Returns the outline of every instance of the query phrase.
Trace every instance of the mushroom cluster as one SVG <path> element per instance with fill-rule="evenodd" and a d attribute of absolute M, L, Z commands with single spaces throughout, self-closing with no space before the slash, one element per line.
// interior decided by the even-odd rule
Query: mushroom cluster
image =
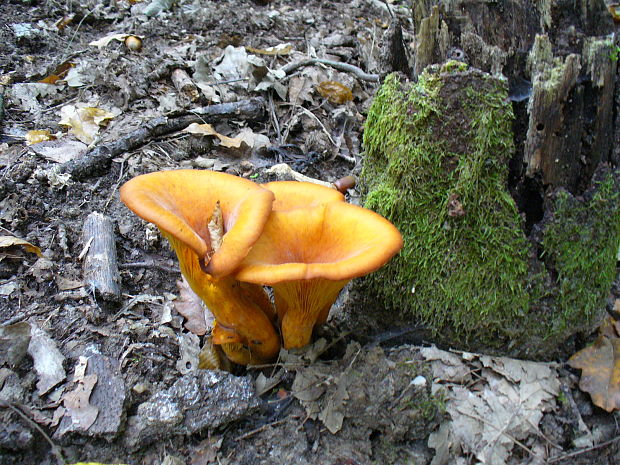
<path fill-rule="evenodd" d="M 212 343 L 219 345 L 230 360 L 240 364 L 261 364 L 275 359 L 282 343 L 285 349 L 302 347 L 309 343 L 315 325 L 324 323 L 341 289 L 353 278 L 362 276 L 379 268 L 402 248 L 402 236 L 390 222 L 372 211 L 346 203 L 343 194 L 334 189 L 305 182 L 273 182 L 262 185 L 232 175 L 204 170 L 176 170 L 145 174 L 129 181 L 121 187 L 121 200 L 139 217 L 156 225 L 171 244 L 179 259 L 181 271 L 196 294 L 204 301 L 217 320 L 212 332 Z M 272 286 L 275 309 L 263 287 Z"/>

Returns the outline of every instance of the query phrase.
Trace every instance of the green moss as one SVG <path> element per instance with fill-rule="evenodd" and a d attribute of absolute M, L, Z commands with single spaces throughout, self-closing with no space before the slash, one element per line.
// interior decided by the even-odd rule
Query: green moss
<path fill-rule="evenodd" d="M 409 315 L 409 320 L 421 321 L 445 342 L 462 347 L 490 348 L 505 353 L 539 356 L 572 331 L 591 323 L 608 291 L 615 272 L 615 259 L 620 241 L 620 213 L 615 206 L 609 220 L 610 208 L 601 208 L 605 202 L 616 202 L 614 180 L 603 182 L 589 204 L 576 205 L 567 194 L 558 196 L 557 217 L 545 231 L 543 246 L 551 262 L 543 264 L 537 261 L 535 249 L 525 235 L 521 217 L 507 188 L 508 162 L 513 154 L 512 111 L 504 81 L 477 71 L 447 70 L 436 66 L 424 71 L 418 82 L 404 85 L 394 76 L 387 77 L 369 111 L 364 135 L 365 159 L 360 184 L 366 195 L 365 206 L 392 220 L 404 236 L 404 249 L 388 265 L 362 282 L 366 295 L 372 295 L 392 315 Z M 583 229 L 583 215 L 598 215 L 592 228 Z M 549 284 L 553 269 L 557 269 L 557 286 Z"/>
<path fill-rule="evenodd" d="M 502 330 L 507 321 L 528 310 L 530 297 L 522 284 L 526 282 L 528 245 L 520 229 L 520 218 L 512 199 L 505 190 L 507 172 L 504 162 L 513 150 L 511 130 L 512 114 L 504 86 L 493 79 L 487 81 L 482 92 L 471 87 L 462 95 L 458 104 L 462 112 L 443 113 L 444 102 L 439 93 L 443 82 L 440 74 L 423 73 L 418 82 L 405 92 L 394 75 L 387 78 L 370 110 L 364 136 L 366 155 L 362 181 L 368 191 L 366 206 L 393 220 L 403 234 L 405 245 L 403 251 L 381 275 L 369 280 L 374 291 L 384 295 L 395 307 L 411 312 L 439 330 L 449 325 L 474 338 L 483 328 L 487 334 Z M 451 198 L 456 198 L 466 213 L 462 216 L 451 216 L 448 204 Z M 456 144 L 452 144 L 445 131 L 464 127 L 467 132 L 455 136 Z"/>
<path fill-rule="evenodd" d="M 606 298 L 616 274 L 616 257 L 620 240 L 620 199 L 612 172 L 608 172 L 601 179 L 596 181 L 592 194 L 583 200 L 577 199 L 564 190 L 557 194 L 553 217 L 545 229 L 542 244 L 544 251 L 544 259 L 554 273 L 556 306 L 561 315 L 556 321 L 554 330 L 560 332 L 570 327 L 578 328 L 589 325 L 605 305 Z"/>
<path fill-rule="evenodd" d="M 468 65 L 463 62 L 455 60 L 450 60 L 441 65 L 441 73 L 462 72 L 468 70 Z"/>

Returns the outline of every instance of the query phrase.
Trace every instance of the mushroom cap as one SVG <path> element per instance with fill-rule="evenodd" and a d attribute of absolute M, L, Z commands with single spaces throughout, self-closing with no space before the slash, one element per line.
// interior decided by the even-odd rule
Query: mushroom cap
<path fill-rule="evenodd" d="M 337 281 L 346 280 L 365 275 L 379 268 L 402 248 L 403 242 L 401 234 L 389 221 L 370 210 L 343 202 L 332 202 L 312 207 L 273 211 L 264 227 L 262 234 L 242 263 L 237 272 L 237 279 L 243 281 L 271 285 L 283 282 L 299 280 L 322 279 Z"/>
<path fill-rule="evenodd" d="M 325 203 L 337 201 L 343 202 L 345 198 L 343 194 L 335 189 L 313 183 L 300 181 L 276 181 L 267 183 L 261 185 L 275 194 L 275 200 L 273 204 L 273 211 L 289 210 L 295 208 L 316 206 Z"/>
<path fill-rule="evenodd" d="M 120 188 L 120 199 L 139 217 L 158 226 L 163 232 L 186 244 L 201 258 L 205 259 L 205 271 L 215 276 L 221 276 L 231 273 L 239 264 L 259 237 L 271 210 L 274 194 L 251 181 L 228 174 L 204 170 L 171 170 L 151 173 L 135 177 Z M 211 242 L 207 226 L 218 201 L 220 202 L 224 223 L 224 236 L 220 248 L 214 253 L 211 249 Z"/>

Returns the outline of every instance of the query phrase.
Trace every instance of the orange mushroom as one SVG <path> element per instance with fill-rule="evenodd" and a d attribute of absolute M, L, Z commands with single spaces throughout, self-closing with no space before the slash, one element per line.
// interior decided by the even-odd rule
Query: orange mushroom
<path fill-rule="evenodd" d="M 308 207 L 314 206 L 335 201 L 339 201 L 344 202 L 345 198 L 343 194 L 335 189 L 313 183 L 300 181 L 276 181 L 262 184 L 262 187 L 267 188 L 275 194 L 275 200 L 272 206 L 273 210 L 288 210 L 293 208 Z"/>
<path fill-rule="evenodd" d="M 258 238 L 269 215 L 274 197 L 273 193 L 248 180 L 227 174 L 200 170 L 178 170 L 152 173 L 136 177 L 123 185 L 120 191 L 121 200 L 138 216 L 156 225 L 170 242 L 179 259 L 181 271 L 194 291 L 207 305 L 215 317 L 219 327 L 214 336 L 230 359 L 240 364 L 261 363 L 273 359 L 279 351 L 279 338 L 271 321 L 275 316 L 272 306 L 262 287 L 237 281 L 231 273 L 236 268 Z M 216 238 L 209 233 L 212 217 L 221 211 L 223 236 Z"/>
<path fill-rule="evenodd" d="M 372 211 L 340 201 L 324 202 L 315 206 L 295 208 L 296 199 L 287 199 L 285 204 L 274 203 L 280 207 L 273 210 L 260 237 L 235 274 L 240 281 L 273 286 L 276 308 L 280 320 L 282 337 L 286 349 L 302 347 L 309 343 L 314 326 L 325 322 L 332 306 L 340 291 L 350 279 L 365 275 L 379 268 L 401 249 L 403 243 L 401 234 L 390 222 Z M 276 199 L 282 194 L 276 193 Z"/>

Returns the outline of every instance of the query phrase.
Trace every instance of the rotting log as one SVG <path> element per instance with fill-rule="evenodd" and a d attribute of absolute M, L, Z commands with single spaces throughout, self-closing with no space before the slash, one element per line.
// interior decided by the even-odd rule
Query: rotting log
<path fill-rule="evenodd" d="M 82 238 L 86 252 L 83 264 L 84 283 L 98 296 L 106 300 L 115 302 L 120 300 L 121 294 L 119 285 L 120 277 L 118 267 L 114 232 L 112 222 L 110 218 L 98 212 L 93 212 L 87 218 L 83 226 Z"/>

